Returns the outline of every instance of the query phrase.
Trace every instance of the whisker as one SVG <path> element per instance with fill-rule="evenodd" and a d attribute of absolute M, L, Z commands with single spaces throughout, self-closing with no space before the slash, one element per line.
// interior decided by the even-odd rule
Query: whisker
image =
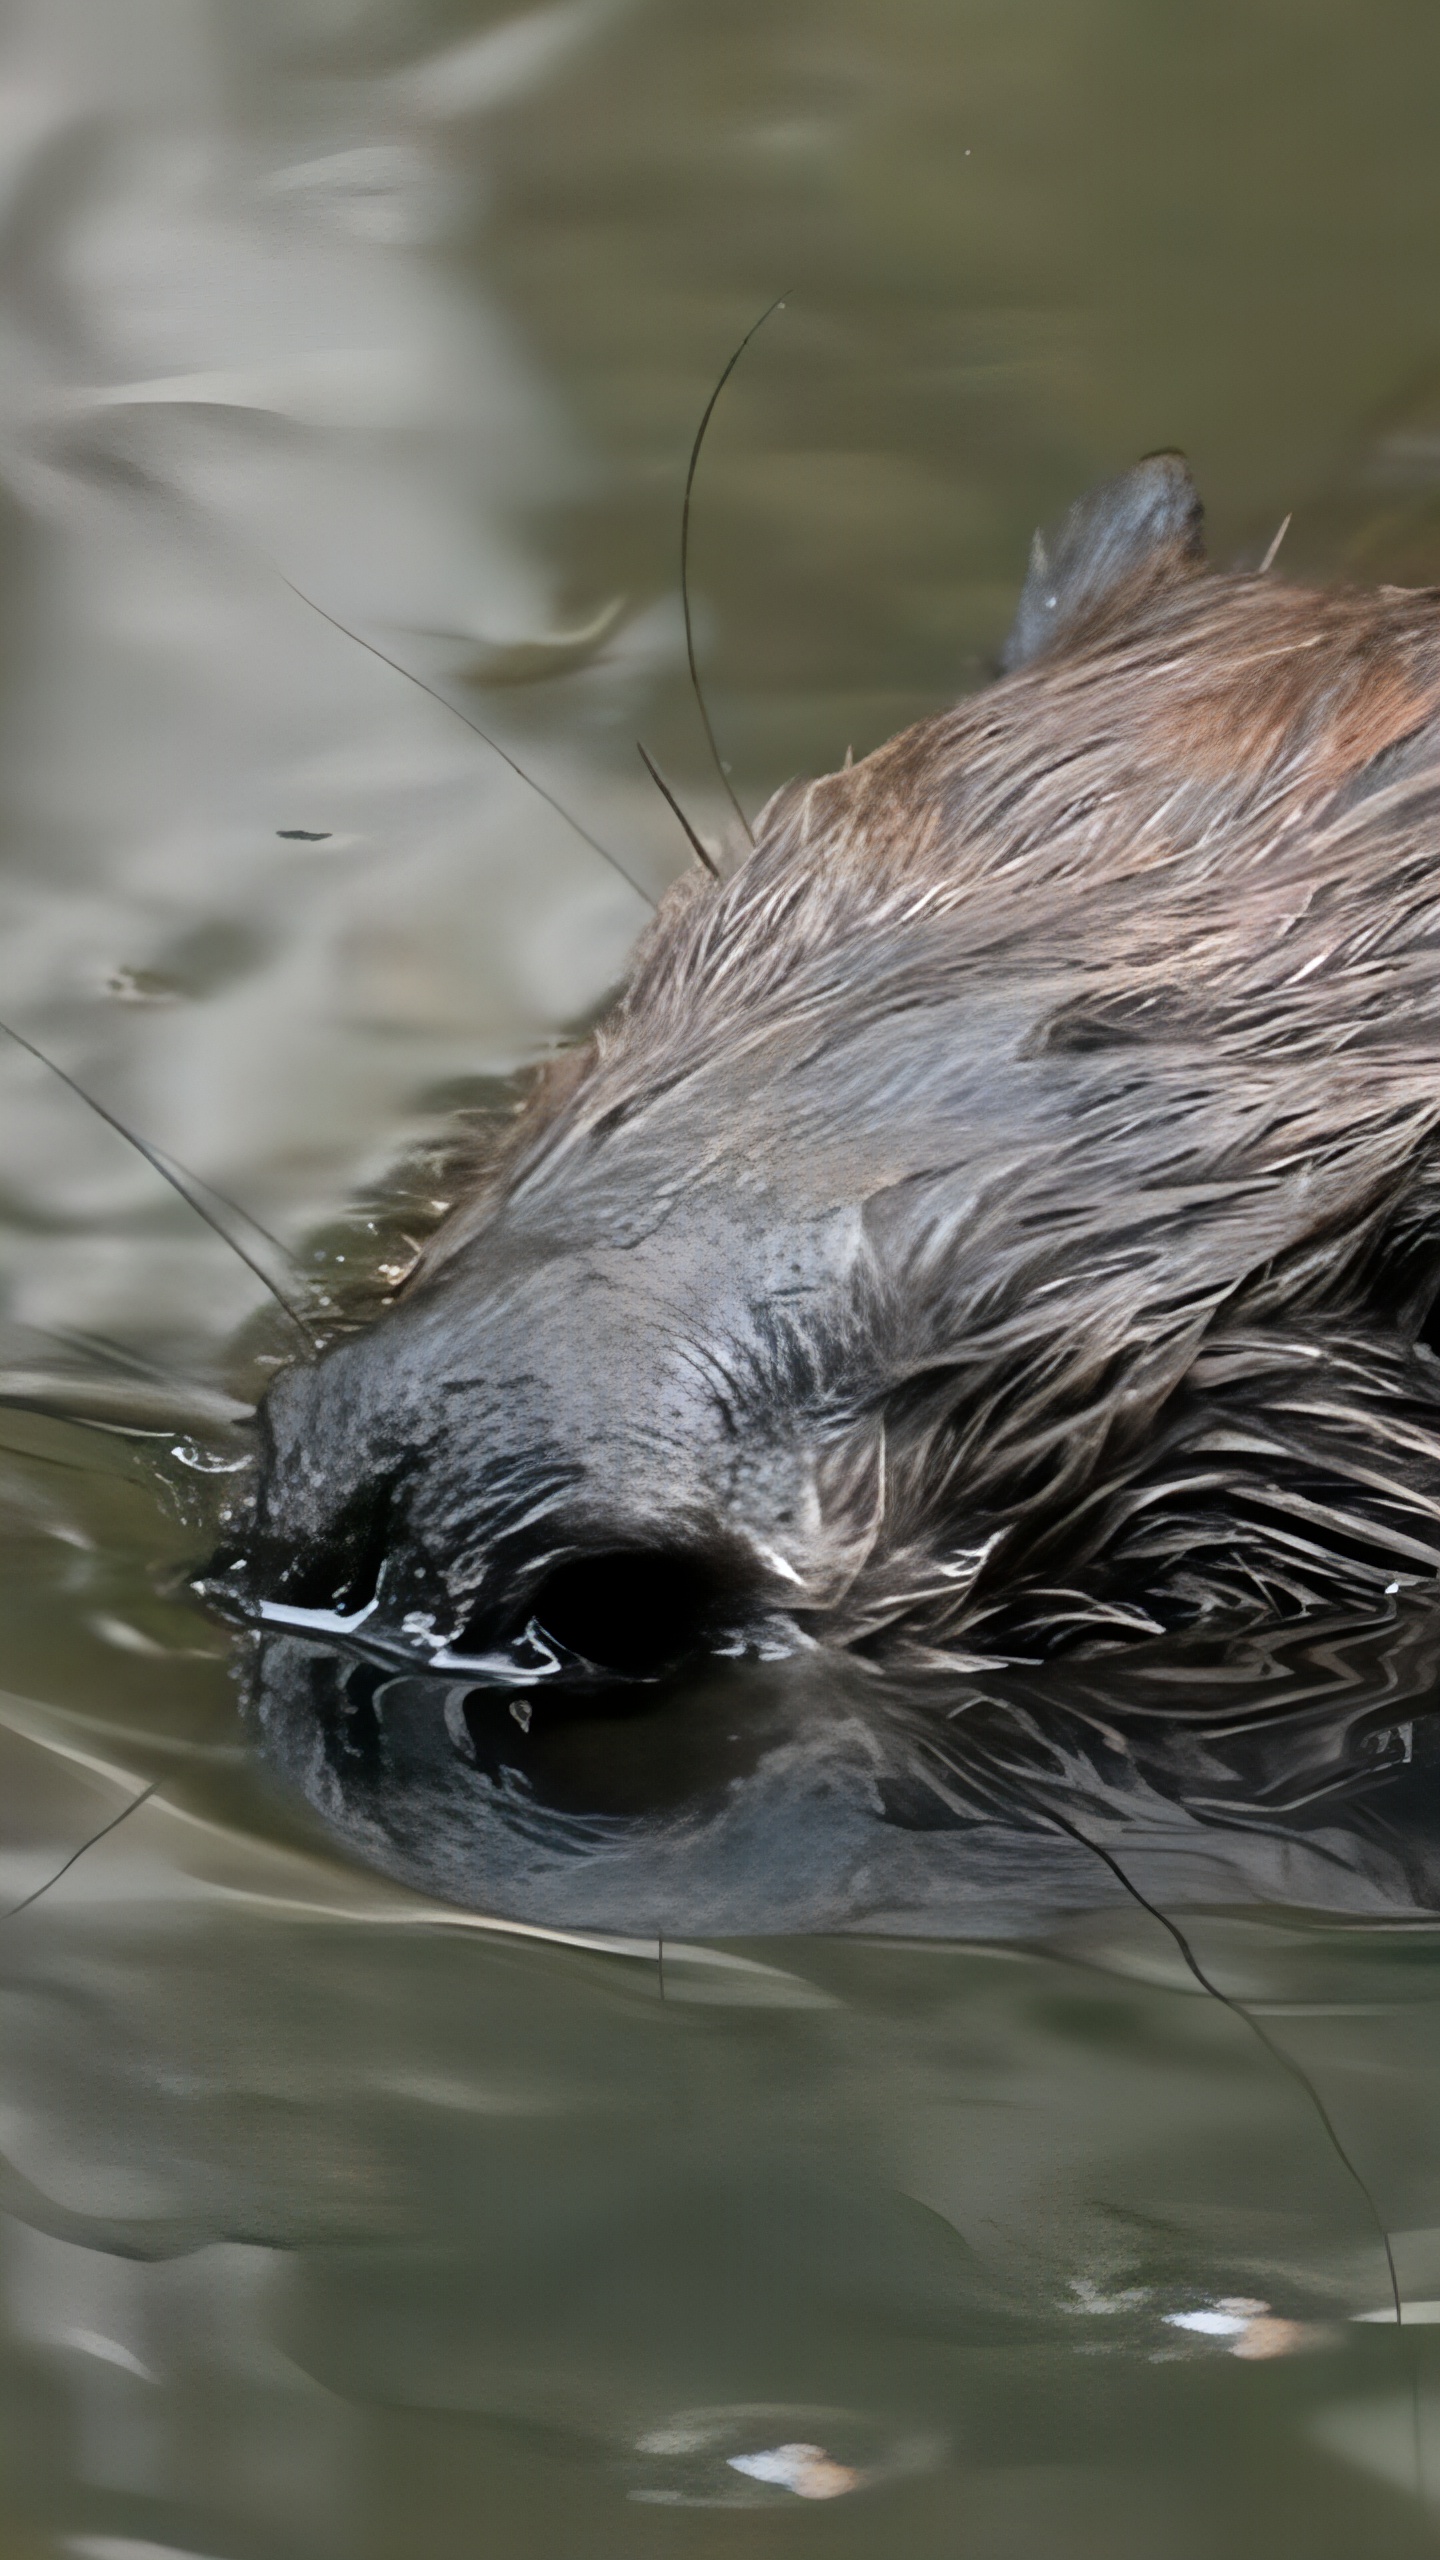
<path fill-rule="evenodd" d="M 1284 540 L 1293 519 L 1292 513 L 1287 513 L 1271 540 L 1261 561 L 1256 574 L 1260 576 L 1266 575 L 1272 566 Z"/>
<path fill-rule="evenodd" d="M 94 1847 L 156 1793 L 159 1781 L 152 1781 L 75 1850 L 44 1883 L 0 1915 L 0 1922 L 12 1920 L 39 1901 Z"/>
<path fill-rule="evenodd" d="M 111 1339 L 108 1335 L 92 1333 L 79 1328 L 52 1326 L 44 1329 L 48 1338 L 67 1348 L 76 1349 L 91 1357 L 98 1353 L 108 1364 L 152 1381 L 168 1382 L 168 1373 L 137 1351 Z"/>
<path fill-rule="evenodd" d="M 68 1326 L 39 1328 L 40 1339 L 86 1356 L 84 1371 L 45 1368 L 18 1362 L 0 1366 L 0 1410 L 31 1411 L 85 1428 L 152 1433 L 228 1426 L 253 1420 L 255 1405 L 195 1379 L 180 1377 L 143 1354 L 104 1335 Z M 93 1363 L 98 1355 L 106 1368 L 97 1376 Z"/>
<path fill-rule="evenodd" d="M 752 846 L 755 840 L 752 826 L 734 790 L 720 753 L 705 701 L 696 659 L 689 585 L 689 539 L 692 496 L 699 458 L 711 417 L 725 387 L 748 346 L 769 318 L 786 304 L 784 294 L 773 301 L 748 330 L 728 360 L 710 396 L 699 423 L 689 459 L 682 506 L 680 553 L 680 583 L 688 668 L 693 693 L 718 776 Z"/>
<path fill-rule="evenodd" d="M 86 1477 L 112 1481 L 116 1480 L 116 1469 L 60 1457 L 50 1452 L 32 1449 L 0 1438 L 0 1454 L 16 1458 L 28 1464 L 32 1462 L 60 1471 L 77 1473 Z"/>
<path fill-rule="evenodd" d="M 134 1130 L 13 1025 L 0 1020 L 0 1031 L 52 1074 L 95 1114 L 127 1142 L 252 1272 L 291 1323 L 310 1352 L 317 1347 L 315 1334 L 301 1311 L 261 1261 L 236 1236 L 206 1200 L 217 1202 L 283 1257 L 283 1249 L 256 1220 L 196 1176 L 190 1175 Z"/>
<path fill-rule="evenodd" d="M 594 853 L 598 854 L 653 911 L 658 902 L 610 849 L 594 836 L 550 790 L 525 769 L 500 741 L 467 712 L 418 673 L 339 619 L 276 567 L 276 574 L 294 596 L 341 634 L 422 691 L 464 725 L 496 754 L 507 767 L 548 805 Z"/>
<path fill-rule="evenodd" d="M 700 838 L 673 790 L 642 742 L 637 740 L 638 752 L 650 776 L 676 818 L 702 865 L 718 883 L 720 875 L 716 862 Z"/>
<path fill-rule="evenodd" d="M 1319 2123 L 1332 2154 L 1361 2197 L 1383 2251 L 1395 2325 L 1408 2353 L 1410 2342 L 1403 2316 L 1403 2303 L 1392 2239 L 1371 2187 L 1341 2137 L 1324 2100 L 1302 2065 L 1267 2029 L 1242 1999 L 1224 1991 L 1202 1966 L 1184 1929 L 1159 1905 L 1145 1894 L 1110 1850 L 1044 1801 L 1038 1801 L 1025 1790 L 1032 1810 L 1095 1855 L 1131 1899 L 1167 1932 L 1196 1984 L 1244 2025 L 1274 2064 L 1301 2090 Z M 1424 2493 L 1417 2374 L 1412 2353 L 1409 2358 L 1412 2426 L 1417 2493 Z"/>
<path fill-rule="evenodd" d="M 193 1381 L 87 1378 L 72 1373 L 0 1368 L 0 1410 L 28 1411 L 77 1426 L 141 1436 L 227 1427 L 253 1419 L 254 1405 Z"/>

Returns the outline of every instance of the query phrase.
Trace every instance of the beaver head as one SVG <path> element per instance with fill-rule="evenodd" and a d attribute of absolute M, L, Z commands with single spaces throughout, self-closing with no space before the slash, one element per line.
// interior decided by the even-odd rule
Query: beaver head
<path fill-rule="evenodd" d="M 1034 554 L 999 682 L 841 771 L 776 795 L 733 876 L 669 892 L 610 1017 L 538 1083 L 504 1153 L 375 1326 L 279 1377 L 264 1405 L 258 1487 L 233 1583 L 271 1621 L 362 1629 L 366 1646 L 508 1682 L 648 1676 L 695 1652 L 787 1651 L 815 1642 L 919 1665 L 1024 1658 L 1177 1626 L 1365 1606 L 1440 1565 L 1440 1372 L 1423 1336 L 1440 1273 L 1440 595 L 1316 592 L 1203 567 L 1198 500 L 1180 458 L 1159 455 L 1090 496 Z"/>

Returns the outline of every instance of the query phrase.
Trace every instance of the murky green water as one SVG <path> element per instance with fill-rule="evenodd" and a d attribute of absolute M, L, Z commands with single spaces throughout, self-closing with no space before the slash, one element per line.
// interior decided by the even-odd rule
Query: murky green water
<path fill-rule="evenodd" d="M 218 1629 L 182 1596 L 234 1454 L 215 1399 L 253 1391 L 277 1345 L 249 1275 L 62 1086 L 7 1049 L 0 1168 L 6 1303 L 0 1741 L 0 2560 L 402 2560 L 638 2560 L 803 2551 L 942 2560 L 1349 2560 L 1430 2551 L 1440 2518 L 1440 1953 L 1431 1619 L 1254 1662 L 1190 1659 L 1182 1689 L 1103 1699 L 1075 1676 L 1010 1704 L 1060 1751 L 1028 1831 L 995 1799 L 946 1829 L 864 1795 L 865 1732 L 841 1680 L 802 1709 L 840 1734 L 809 1799 L 742 1807 L 658 1862 L 625 1826 L 656 1767 L 633 1736 L 555 1745 L 554 1785 L 603 1817 L 536 1890 L 472 1877 L 475 1912 L 425 1899 L 358 1783 L 308 1805 L 256 1760 Z M 1216 554 L 1257 556 L 1288 512 L 1287 560 L 1328 575 L 1440 576 L 1440 19 L 1417 4 L 1140 8 L 1131 0 L 564 1 L 512 20 L 458 0 L 13 0 L 0 18 L 0 461 L 2 468 L 0 1011 L 151 1137 L 285 1236 L 339 1294 L 405 1224 L 364 1212 L 400 1160 L 421 1219 L 449 1121 L 602 999 L 645 904 L 457 721 L 314 613 L 306 595 L 465 706 L 652 889 L 685 854 L 634 753 L 643 734 L 709 830 L 726 822 L 685 685 L 675 566 L 685 452 L 718 367 L 761 308 L 784 293 L 718 411 L 696 499 L 694 582 L 711 708 L 745 803 L 984 680 L 1037 518 L 1141 449 L 1182 442 L 1208 495 Z M 1179 1785 L 1155 1737 L 1177 1694 L 1196 1740 Z M 757 1694 L 754 1774 L 787 1701 Z"/>

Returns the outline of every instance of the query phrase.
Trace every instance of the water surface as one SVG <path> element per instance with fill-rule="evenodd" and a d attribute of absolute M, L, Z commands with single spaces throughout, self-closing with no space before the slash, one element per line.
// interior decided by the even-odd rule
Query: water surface
<path fill-rule="evenodd" d="M 901 1701 L 823 1665 L 679 1696 L 648 1722 L 474 1734 L 463 1783 L 436 1703 L 334 1673 L 354 1752 L 258 1756 L 225 1631 L 186 1596 L 243 1445 L 226 1423 L 283 1349 L 252 1275 L 30 1056 L 4 1051 L 0 1163 L 4 1312 L 0 2199 L 4 2555 L 295 2560 L 897 2552 L 997 2560 L 1425 2553 L 1440 2514 L 1440 1966 L 1433 1618 L 1422 1596 L 1382 1626 Z M 1419 580 L 1440 576 L 1440 349 L 1434 318 L 1440 22 L 1400 0 L 1184 10 L 1106 0 L 559 1 L 514 19 L 464 0 L 13 0 L 0 19 L 3 544 L 0 1011 L 143 1131 L 282 1235 L 337 1305 L 361 1304 L 445 1197 L 448 1135 L 600 1002 L 685 846 L 634 754 L 643 734 L 712 835 L 732 825 L 685 686 L 675 560 L 685 453 L 718 369 L 762 307 L 784 294 L 719 409 L 696 495 L 695 604 L 712 716 L 745 807 L 986 680 L 1035 525 L 1089 480 L 1162 443 L 1191 452 L 1220 559 L 1259 557 L 1284 516 L 1295 570 Z M 450 696 L 544 785 L 548 799 L 328 614 Z"/>

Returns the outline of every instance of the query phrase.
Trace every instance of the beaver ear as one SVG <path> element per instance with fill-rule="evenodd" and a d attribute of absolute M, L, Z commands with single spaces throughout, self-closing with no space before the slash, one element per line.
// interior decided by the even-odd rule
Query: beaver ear
<path fill-rule="evenodd" d="M 1000 660 L 1006 674 L 1060 645 L 1101 606 L 1129 585 L 1149 587 L 1192 575 L 1204 565 L 1203 507 L 1183 456 L 1173 451 L 1148 456 L 1127 472 L 1095 488 L 1073 504 L 1057 530 L 1034 537 L 1030 564 L 1015 619 Z"/>

